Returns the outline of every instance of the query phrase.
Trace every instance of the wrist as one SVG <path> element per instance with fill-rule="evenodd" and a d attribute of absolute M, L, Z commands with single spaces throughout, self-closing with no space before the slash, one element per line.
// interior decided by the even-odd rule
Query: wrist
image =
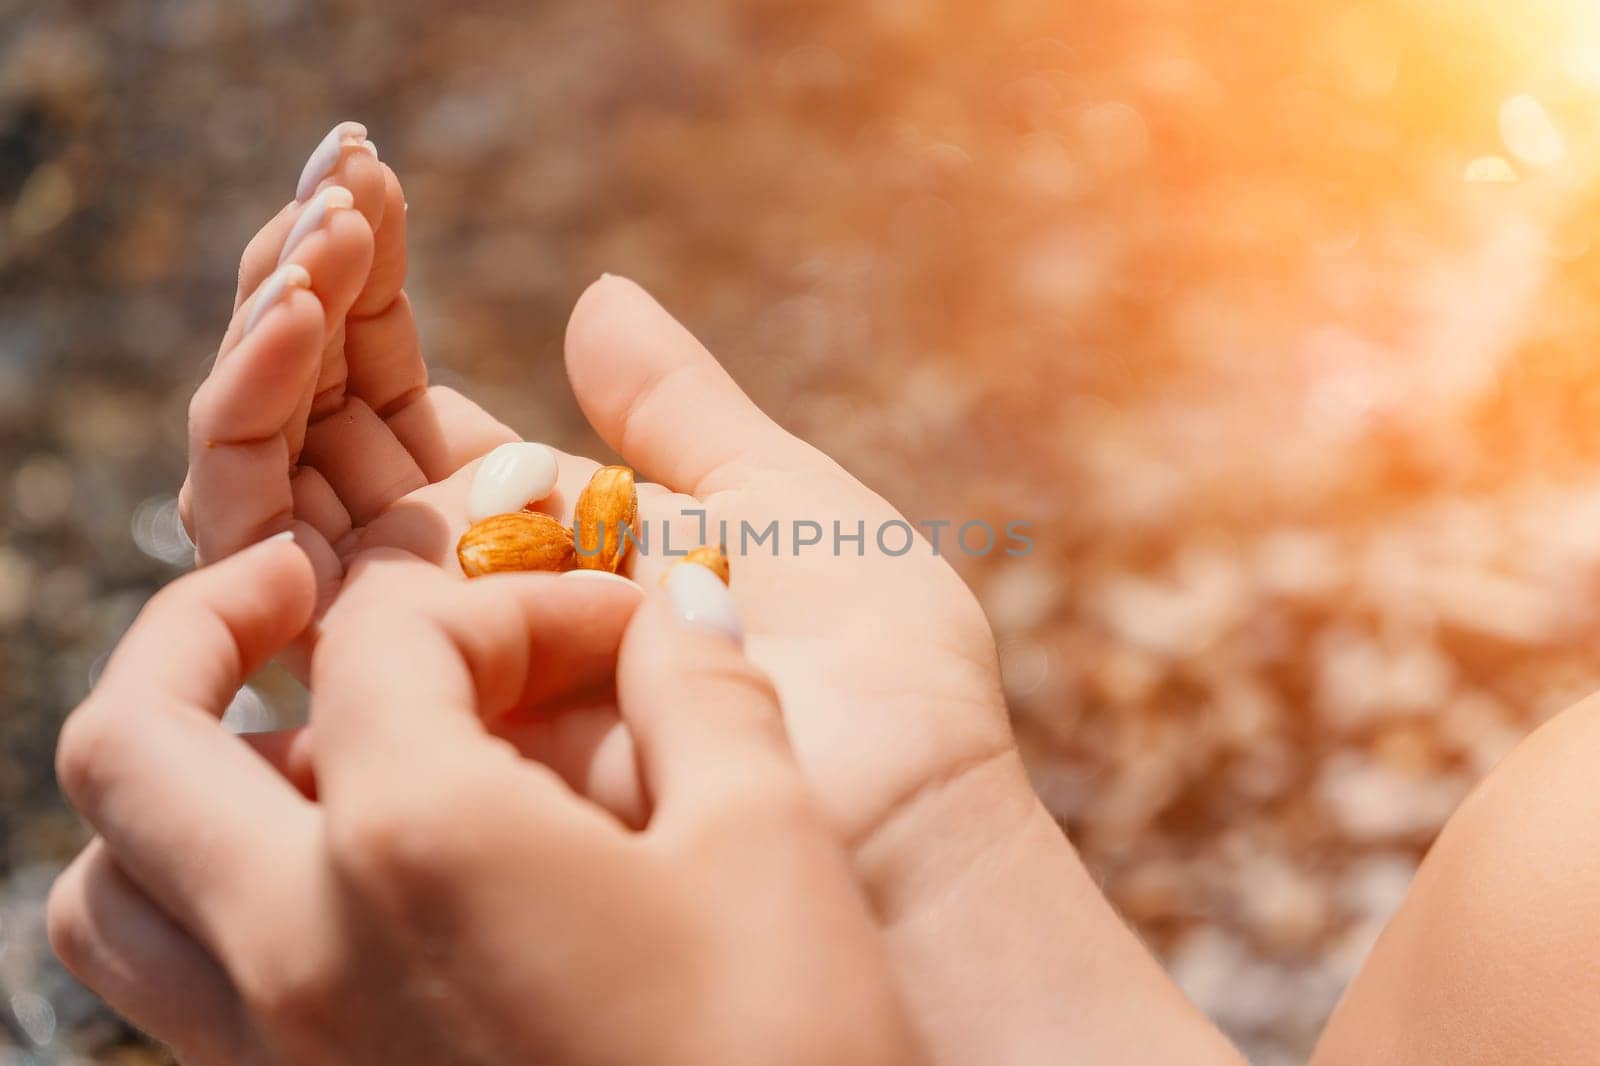
<path fill-rule="evenodd" d="M 1084 1061 L 1238 1065 L 1242 1060 L 1221 1034 L 1189 1003 L 1104 897 L 1067 839 L 1031 788 L 1019 754 L 1011 748 L 954 778 L 880 831 L 858 855 L 873 884 L 895 886 L 875 900 L 897 970 L 919 974 L 909 1003 L 939 1061 L 1056 1062 L 1066 1047 Z"/>

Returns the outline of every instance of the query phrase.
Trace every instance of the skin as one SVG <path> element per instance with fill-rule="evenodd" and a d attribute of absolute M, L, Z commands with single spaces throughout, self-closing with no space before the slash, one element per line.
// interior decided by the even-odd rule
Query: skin
<path fill-rule="evenodd" d="M 1600 795 L 1594 787 L 1593 752 L 1600 747 L 1600 697 L 1591 697 L 1553 719 L 1520 744 L 1481 784 L 1454 815 L 1425 860 L 1403 904 L 1331 1018 L 1312 1062 L 1317 1066 L 1380 1062 L 1398 1065 L 1448 1062 L 1471 1066 L 1592 1061 L 1600 1036 L 1600 1020 L 1593 1008 L 1600 982 L 1590 944 L 1600 926 L 1600 854 L 1586 844 L 1600 815 Z"/>
<path fill-rule="evenodd" d="M 67 964 L 198 1063 L 550 1063 L 559 1065 L 845 1062 L 909 1066 L 922 1058 L 894 984 L 884 943 L 847 860 L 793 760 L 773 689 L 726 634 L 684 621 L 661 592 L 636 611 L 640 594 L 619 584 L 596 588 L 546 575 L 508 575 L 466 585 L 403 552 L 370 552 L 350 570 L 341 622 L 325 630 L 312 666 L 319 802 L 309 801 L 216 724 L 244 673 L 295 635 L 310 618 L 315 586 L 308 560 L 289 541 L 260 545 L 169 586 L 137 620 L 88 702 L 67 722 L 59 760 L 64 791 L 103 839 L 64 876 L 52 905 L 51 938 Z M 631 609 L 617 664 L 618 705 L 634 736 L 652 803 L 647 828 L 635 832 L 484 728 L 485 721 L 542 703 L 553 634 L 581 643 L 597 597 Z M 162 968 L 139 955 L 162 953 Z"/>
<path fill-rule="evenodd" d="M 1008 727 L 992 634 L 973 595 L 924 541 L 900 559 L 876 552 L 869 537 L 866 555 L 734 553 L 732 582 L 751 660 L 773 680 L 795 756 L 866 893 L 911 1017 L 939 1062 L 1054 1062 L 1068 1048 L 1088 1062 L 1239 1062 L 1233 1048 L 1186 1002 L 1116 915 L 1031 789 Z M 356 193 L 356 210 L 336 214 L 290 257 L 311 271 L 312 291 L 296 291 L 240 340 L 250 295 L 271 270 L 297 209 L 290 205 L 252 240 L 241 267 L 240 302 L 215 370 L 191 405 L 191 469 L 182 500 L 202 561 L 220 560 L 276 530 L 291 528 L 314 566 L 318 623 L 299 644 L 301 655 L 340 624 L 350 580 L 369 556 L 399 550 L 456 576 L 453 552 L 476 459 L 516 435 L 457 393 L 429 385 L 404 293 L 403 195 L 392 171 L 361 152 L 347 151 L 333 177 Z M 683 510 L 705 508 L 712 524 L 801 519 L 874 529 L 899 514 L 824 455 L 785 432 L 759 411 L 697 341 L 636 284 L 607 276 L 582 295 L 567 327 L 566 367 L 577 400 L 598 434 L 641 474 L 640 515 L 648 524 L 674 523 L 674 543 L 687 546 L 697 525 Z M 560 713 L 495 729 L 628 824 L 640 824 L 648 804 L 633 749 L 638 738 L 606 700 L 586 699 Z M 314 735 L 261 738 L 256 747 L 309 795 L 322 787 Z M 543 506 L 563 520 L 597 463 L 562 454 L 560 488 Z M 633 576 L 649 587 L 667 562 L 658 555 L 631 561 Z"/>

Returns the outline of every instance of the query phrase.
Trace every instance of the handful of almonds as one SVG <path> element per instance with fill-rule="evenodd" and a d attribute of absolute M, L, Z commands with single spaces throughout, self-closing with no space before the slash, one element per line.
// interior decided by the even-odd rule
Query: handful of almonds
<path fill-rule="evenodd" d="M 607 466 L 597 470 L 574 504 L 574 531 L 550 515 L 533 509 L 533 505 L 553 492 L 557 473 L 554 453 L 541 445 L 515 443 L 498 448 L 480 463 L 469 498 L 469 516 L 475 520 L 457 542 L 457 558 L 468 579 L 499 572 L 526 571 L 566 572 L 581 569 L 617 573 L 625 560 L 638 510 L 634 471 L 625 465 Z M 678 561 L 704 564 L 727 583 L 729 579 L 728 560 L 720 548 L 699 548 Z"/>

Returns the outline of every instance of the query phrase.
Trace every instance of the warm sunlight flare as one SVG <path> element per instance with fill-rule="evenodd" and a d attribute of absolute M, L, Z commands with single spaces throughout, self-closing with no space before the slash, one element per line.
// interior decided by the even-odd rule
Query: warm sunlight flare
<path fill-rule="evenodd" d="M 561 594 L 662 596 L 776 677 L 781 728 L 851 842 L 912 841 L 885 812 L 930 794 L 929 840 L 989 843 L 958 781 L 1004 733 L 1008 780 L 1055 848 L 1070 842 L 1105 913 L 1256 1066 L 1303 1066 L 1452 815 L 1534 730 L 1600 687 L 1600 0 L 983 0 L 709 0 L 430 4 L 417 0 L 0 2 L 0 1064 L 169 1063 L 132 1024 L 143 1005 L 234 1017 L 123 964 L 124 987 L 72 976 L 51 954 L 45 900 L 90 832 L 64 800 L 54 761 L 64 722 L 97 680 L 127 674 L 109 654 L 154 592 L 204 561 L 224 565 L 293 516 L 325 541 L 311 591 L 287 569 L 259 589 L 289 610 L 343 594 L 349 568 L 389 575 L 384 548 L 457 569 L 573 568 Z M 571 533 L 579 508 L 647 536 L 692 488 L 786 525 L 861 505 L 913 528 L 968 518 L 1001 532 L 995 551 L 955 551 L 906 582 L 842 553 L 843 570 L 787 553 L 752 573 L 740 530 L 695 539 L 729 569 L 648 569 L 647 554 Z M 122 823 L 136 831 L 186 825 L 210 843 L 265 841 L 273 816 L 218 831 L 241 774 L 102 739 L 78 744 L 78 802 L 94 803 L 96 760 L 120 755 L 162 795 Z M 949 974 L 1000 981 L 978 995 L 955 983 L 921 998 L 939 1024 L 979 1009 L 978 1051 L 943 1066 L 1005 1060 L 990 1004 L 1135 1002 L 1091 966 L 1021 977 L 997 961 L 994 940 L 963 932 Z M 516 734 L 631 825 L 656 798 L 617 711 L 583 688 L 573 735 Z M 604 947 L 679 943 L 627 923 L 633 904 L 609 909 L 551 973 L 581 1022 L 648 968 L 620 964 L 596 978 Z M 217 708 L 227 728 L 263 732 L 304 721 L 309 630 L 298 641 Z M 629 873 L 611 888 L 654 904 L 717 902 L 704 930 L 749 912 L 738 944 L 778 930 L 767 903 L 826 896 L 805 890 L 662 893 L 664 873 Z M 556 871 L 576 886 L 620 866 L 513 851 L 518 869 L 482 866 L 473 879 L 520 921 L 548 914 L 518 877 Z M 876 920 L 907 898 L 895 879 L 940 869 L 908 852 L 857 856 Z M 402 802 L 369 809 L 428 817 L 446 863 L 510 808 L 448 832 L 429 793 L 384 776 Z M 262 749 L 289 783 L 333 804 L 362 791 L 317 791 L 319 729 Z M 851 490 L 773 445 L 768 418 L 861 480 Z M 1026 955 L 1091 910 L 1071 900 L 1058 916 L 1000 938 Z M 566 642 L 559 648 L 615 689 L 615 647 Z M 145 868 L 187 877 L 225 868 L 169 846 Z M 983 893 L 1032 883 L 990 874 L 973 914 L 1007 922 L 1016 908 Z M 403 637 L 413 595 L 381 586 L 371 600 Z M 422 675 L 352 709 L 431 700 Z M 485 938 L 476 989 L 519 968 Z M 299 948 L 292 923 L 266 922 L 249 949 Z M 145 652 L 198 662 L 192 640 L 172 634 Z M 1046 1061 L 1129 1062 L 1061 1044 Z M 537 995 L 505 992 L 511 1021 L 536 1014 Z M 894 952 L 908 969 L 944 973 L 920 947 Z M 1008 555 L 1010 522 L 1027 522 L 1029 553 Z M 129 700 L 119 728 L 151 721 L 152 707 Z M 423 721 L 408 711 L 369 716 L 372 729 Z M 427 662 L 390 653 L 377 679 Z M 364 1015 L 426 1028 L 412 1010 Z M 1514 844 L 1551 820 L 1518 818 Z M 1560 996 L 1495 997 L 1531 1009 Z M 1582 876 L 1515 881 L 1579 888 Z M 1574 972 L 1591 992 L 1594 950 Z"/>

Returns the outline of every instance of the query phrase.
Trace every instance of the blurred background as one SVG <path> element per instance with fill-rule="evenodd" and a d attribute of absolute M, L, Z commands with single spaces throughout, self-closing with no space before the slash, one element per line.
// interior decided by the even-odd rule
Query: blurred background
<path fill-rule="evenodd" d="M 1600 624 L 1600 373 L 1591 354 L 1600 319 L 1600 9 L 1579 0 L 1332 2 L 793 0 L 544 3 L 0 1 L 0 1064 L 162 1062 L 51 962 L 41 927 L 47 885 L 83 838 L 51 780 L 58 725 L 142 601 L 186 561 L 172 500 L 182 475 L 184 407 L 229 316 L 237 257 L 253 230 L 290 197 L 304 156 L 336 119 L 361 119 L 408 187 L 412 291 L 436 379 L 462 387 L 522 433 L 575 449 L 597 448 L 565 388 L 558 352 L 572 300 L 602 270 L 636 277 L 695 330 L 765 407 L 917 517 L 1032 518 L 1032 558 L 958 559 L 994 619 L 1016 724 L 1039 787 L 1110 894 L 1186 988 L 1259 1065 L 1298 1063 L 1444 820 L 1477 778 L 1535 724 L 1598 685 L 1592 643 Z M 240 697 L 238 717 L 266 715 L 281 687 L 269 681 Z"/>

